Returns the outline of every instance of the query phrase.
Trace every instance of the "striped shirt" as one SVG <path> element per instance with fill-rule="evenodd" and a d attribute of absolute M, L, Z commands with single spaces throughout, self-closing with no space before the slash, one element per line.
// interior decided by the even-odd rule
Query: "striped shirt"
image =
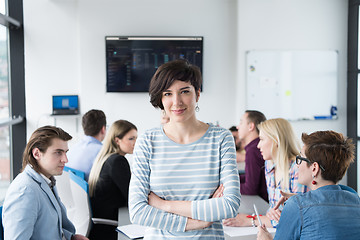
<path fill-rule="evenodd" d="M 131 222 L 149 227 L 146 232 L 145 239 L 224 239 L 223 229 L 220 220 L 235 217 L 240 205 L 240 199 L 239 176 L 237 171 L 235 145 L 232 135 L 228 130 L 210 125 L 205 134 L 198 140 L 189 144 L 178 144 L 169 139 L 165 134 L 162 128 L 158 128 L 149 130 L 137 140 L 134 152 L 134 160 L 129 191 L 129 207 Z M 148 205 L 148 195 L 150 191 L 166 200 L 191 201 L 192 219 L 214 222 L 211 226 L 201 230 L 185 231 L 187 218 L 160 210 Z M 210 198 L 220 184 L 224 185 L 223 198 Z"/>
<path fill-rule="evenodd" d="M 303 193 L 307 191 L 307 187 L 298 183 L 298 168 L 294 160 L 290 165 L 289 174 L 289 188 L 285 189 L 281 188 L 281 184 L 282 180 L 280 180 L 276 185 L 275 182 L 275 165 L 272 164 L 271 161 L 265 161 L 265 175 L 266 181 L 270 208 L 268 209 L 274 208 L 276 204 L 282 196 L 280 192 L 280 190 L 284 192 L 295 193 Z M 270 221 L 275 228 L 278 223 L 277 221 L 273 220 Z"/>

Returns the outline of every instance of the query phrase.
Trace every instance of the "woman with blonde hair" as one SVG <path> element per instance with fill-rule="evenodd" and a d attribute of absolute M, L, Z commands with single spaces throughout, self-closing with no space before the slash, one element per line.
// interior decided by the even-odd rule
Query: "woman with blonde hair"
<path fill-rule="evenodd" d="M 265 161 L 265 175 L 270 207 L 266 215 L 261 217 L 261 221 L 268 227 L 276 227 L 282 211 L 279 209 L 273 209 L 281 197 L 281 192 L 298 193 L 302 193 L 307 191 L 306 187 L 298 183 L 298 169 L 295 160 L 300 151 L 300 145 L 295 136 L 295 134 L 291 125 L 287 120 L 280 118 L 270 119 L 260 123 L 258 127 L 260 132 L 259 135 L 260 140 L 258 146 Z M 235 218 L 225 220 L 224 224 L 230 226 L 246 226 L 257 225 L 257 219 L 248 219 L 245 214 L 240 214 Z"/>
<path fill-rule="evenodd" d="M 125 120 L 118 120 L 112 124 L 105 138 L 104 143 L 92 167 L 89 178 L 89 187 L 93 217 L 98 218 L 102 218 L 116 220 L 118 219 L 118 208 L 127 206 L 128 202 L 128 192 L 130 179 L 131 175 L 129 163 L 125 157 L 126 154 L 132 154 L 137 137 L 137 129 L 135 125 Z M 100 239 L 117 239 L 117 234 L 114 226 L 98 225 L 94 225 L 91 230 L 89 238 L 93 240 Z"/>

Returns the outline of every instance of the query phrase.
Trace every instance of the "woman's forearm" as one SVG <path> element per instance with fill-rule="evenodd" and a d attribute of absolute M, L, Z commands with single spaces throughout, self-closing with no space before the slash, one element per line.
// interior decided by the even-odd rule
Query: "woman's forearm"
<path fill-rule="evenodd" d="M 191 218 L 191 201 L 172 201 L 164 200 L 160 198 L 155 194 L 151 192 L 149 195 L 149 205 L 167 212 L 186 217 Z"/>
<path fill-rule="evenodd" d="M 235 218 L 231 218 L 227 219 L 224 220 L 223 223 L 225 226 L 238 227 L 248 227 L 252 226 L 252 219 L 247 216 L 249 215 L 245 214 L 238 214 Z M 267 216 L 260 216 L 261 222 L 267 226 L 265 227 L 271 228 L 273 227 L 270 220 Z M 255 225 L 259 227 L 259 223 L 258 219 L 255 219 Z"/>
<path fill-rule="evenodd" d="M 213 223 L 211 222 L 207 222 L 199 220 L 196 220 L 189 218 L 188 217 L 186 226 L 185 231 L 196 230 L 203 229 L 208 227 Z"/>
<path fill-rule="evenodd" d="M 269 228 L 273 228 L 272 223 L 271 225 L 271 220 L 266 216 L 260 216 L 260 218 L 263 225 L 264 223 L 266 227 Z M 258 219 L 255 219 L 255 223 L 258 227 L 260 225 Z"/>
<path fill-rule="evenodd" d="M 190 201 L 171 201 L 162 199 L 152 192 L 151 191 L 148 198 L 149 204 L 149 205 L 167 212 L 186 217 L 191 218 L 192 218 L 192 202 Z M 218 198 L 223 196 L 224 187 L 222 183 L 220 185 L 210 198 Z"/>
<path fill-rule="evenodd" d="M 183 216 L 191 218 L 192 217 L 191 210 L 191 201 L 166 201 L 167 209 L 165 211 L 182 216 Z"/>
<path fill-rule="evenodd" d="M 185 231 L 196 230 L 203 229 L 208 227 L 213 223 L 199 220 L 192 219 L 191 216 L 191 201 L 167 201 L 160 198 L 159 198 L 155 200 L 155 196 L 151 196 L 153 197 L 149 197 L 149 201 L 151 201 L 151 205 L 157 208 L 167 212 L 182 216 L 188 217 L 185 229 Z"/>

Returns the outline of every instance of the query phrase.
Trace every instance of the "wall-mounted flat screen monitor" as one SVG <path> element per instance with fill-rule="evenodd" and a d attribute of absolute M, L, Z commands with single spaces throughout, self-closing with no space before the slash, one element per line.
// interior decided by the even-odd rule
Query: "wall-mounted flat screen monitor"
<path fill-rule="evenodd" d="M 119 36 L 106 36 L 106 74 L 107 72 L 106 82 L 107 92 L 148 92 L 149 84 L 153 75 L 159 66 L 166 62 L 178 59 L 185 59 L 197 66 L 202 70 L 203 48 L 203 37 L 141 37 Z"/>

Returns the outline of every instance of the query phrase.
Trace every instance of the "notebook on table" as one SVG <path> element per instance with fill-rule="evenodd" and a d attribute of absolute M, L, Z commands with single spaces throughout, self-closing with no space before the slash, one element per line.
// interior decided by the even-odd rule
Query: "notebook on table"
<path fill-rule="evenodd" d="M 140 239 L 144 237 L 145 233 L 145 231 L 147 227 L 135 224 L 127 224 L 129 225 L 118 226 L 116 230 L 117 231 L 122 233 L 128 237 L 128 238 L 133 239 Z"/>

